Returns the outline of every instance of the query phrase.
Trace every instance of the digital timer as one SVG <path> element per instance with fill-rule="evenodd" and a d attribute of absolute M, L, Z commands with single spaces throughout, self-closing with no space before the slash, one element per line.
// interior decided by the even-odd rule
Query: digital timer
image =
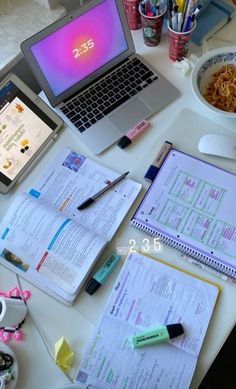
<path fill-rule="evenodd" d="M 84 54 L 90 49 L 92 49 L 94 46 L 95 45 L 93 39 L 90 39 L 85 42 L 84 42 L 78 47 L 72 50 L 72 52 L 74 55 L 74 57 L 75 59 Z"/>

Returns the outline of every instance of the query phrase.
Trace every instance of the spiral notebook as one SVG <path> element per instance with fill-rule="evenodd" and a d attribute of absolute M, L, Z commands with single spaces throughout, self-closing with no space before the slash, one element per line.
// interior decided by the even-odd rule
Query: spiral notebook
<path fill-rule="evenodd" d="M 145 195 L 131 220 L 131 225 L 153 236 L 159 236 L 163 242 L 185 253 L 236 281 L 236 229 L 235 225 L 236 215 L 235 199 L 236 195 L 236 175 L 185 153 L 172 149 L 167 156 L 158 173 Z"/>

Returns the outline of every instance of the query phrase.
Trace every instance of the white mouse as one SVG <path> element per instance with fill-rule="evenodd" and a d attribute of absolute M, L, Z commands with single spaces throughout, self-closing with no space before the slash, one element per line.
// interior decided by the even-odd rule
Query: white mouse
<path fill-rule="evenodd" d="M 198 145 L 199 151 L 203 153 L 208 154 L 214 155 L 231 159 L 236 159 L 236 137 L 232 137 L 227 135 L 217 134 L 208 134 L 201 137 L 201 138 Z"/>

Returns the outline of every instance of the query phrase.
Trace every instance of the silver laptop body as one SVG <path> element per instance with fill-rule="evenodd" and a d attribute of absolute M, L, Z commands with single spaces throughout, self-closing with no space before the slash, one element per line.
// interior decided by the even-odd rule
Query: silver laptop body
<path fill-rule="evenodd" d="M 121 0 L 91 0 L 83 6 L 73 11 L 53 24 L 22 43 L 21 49 L 52 106 L 85 145 L 95 154 L 99 154 L 119 139 L 133 126 L 143 119 L 148 118 L 171 102 L 179 95 L 179 91 L 141 57 L 135 53 L 134 46 Z"/>

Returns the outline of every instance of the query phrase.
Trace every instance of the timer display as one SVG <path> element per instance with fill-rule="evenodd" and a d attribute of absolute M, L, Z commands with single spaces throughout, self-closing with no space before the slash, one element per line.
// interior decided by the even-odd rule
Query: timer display
<path fill-rule="evenodd" d="M 128 49 L 127 43 L 119 15 L 117 11 L 117 5 L 115 0 L 103 0 L 97 2 L 96 6 L 91 7 L 85 12 L 62 25 L 58 25 L 53 31 L 31 46 L 31 50 L 34 57 L 46 80 L 54 95 L 58 96 L 66 91 L 68 91 L 80 82 L 93 74 L 104 65 L 110 62 Z"/>
<path fill-rule="evenodd" d="M 79 57 L 87 52 L 95 46 L 93 39 L 90 39 L 85 42 L 81 43 L 79 47 L 73 49 L 72 52 L 74 56 L 75 59 Z"/>

